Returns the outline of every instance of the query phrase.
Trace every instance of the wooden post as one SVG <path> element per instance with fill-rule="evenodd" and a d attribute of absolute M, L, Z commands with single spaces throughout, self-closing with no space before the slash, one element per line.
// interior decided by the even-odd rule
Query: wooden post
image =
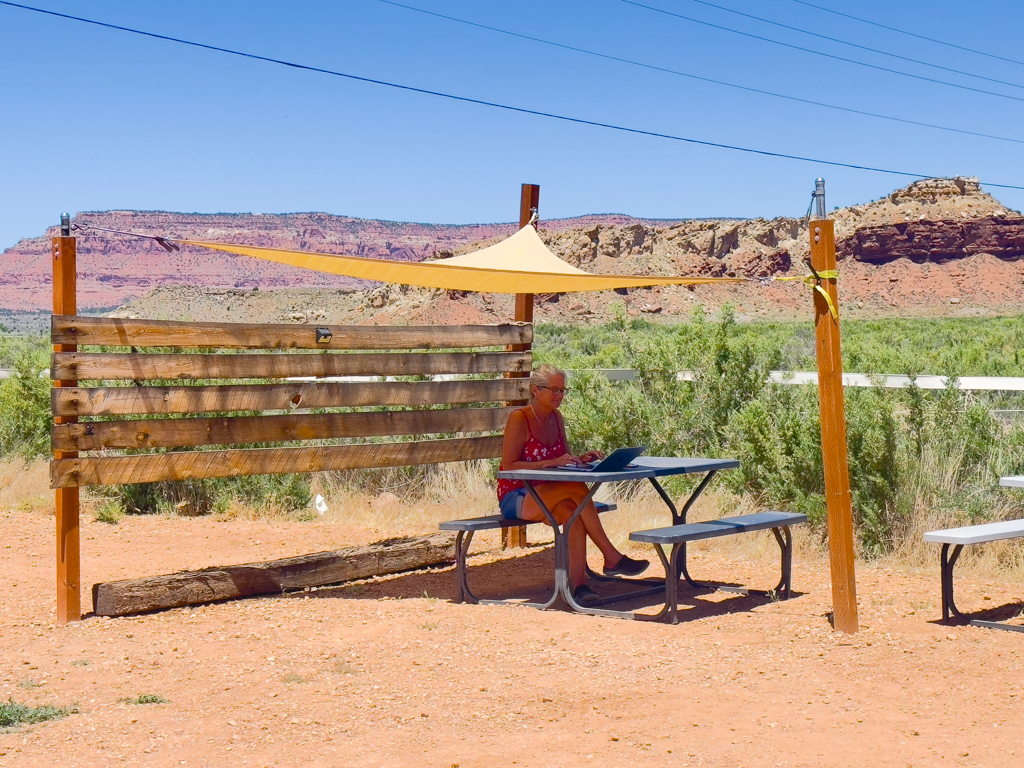
<path fill-rule="evenodd" d="M 79 621 L 81 617 L 80 561 L 79 538 L 79 487 L 55 489 L 56 555 L 57 622 Z M 76 239 L 70 235 L 70 222 L 67 213 L 61 216 L 61 236 L 52 238 L 53 310 L 54 315 L 73 315 L 77 313 L 76 286 Z M 76 352 L 77 345 L 58 344 L 53 346 L 53 352 Z M 78 452 L 54 451 L 54 459 L 77 458 Z M 54 387 L 72 387 L 78 384 L 74 379 L 53 382 Z M 77 417 L 54 417 L 55 424 L 77 422 Z"/>
<path fill-rule="evenodd" d="M 832 316 L 828 301 L 816 290 L 814 297 L 821 426 L 833 602 L 833 625 L 836 630 L 852 634 L 858 631 L 858 616 L 855 575 L 852 508 L 848 466 L 839 320 Z M 820 220 L 810 221 L 811 265 L 816 273 L 836 269 L 834 222 L 823 219 L 824 200 L 819 208 Z M 820 282 L 838 311 L 837 280 L 827 277 Z"/>
<path fill-rule="evenodd" d="M 539 201 L 540 189 L 539 185 L 529 184 L 523 184 L 521 188 L 521 195 L 519 229 L 529 225 L 534 213 L 539 211 Z M 516 294 L 515 296 L 515 322 L 533 323 L 534 294 Z M 527 547 L 527 529 L 525 525 L 517 528 L 504 529 L 502 533 L 502 548 L 511 547 Z M 510 345 L 509 351 L 525 351 L 531 349 L 532 344 Z M 524 372 L 518 376 L 529 376 L 529 372 Z"/>

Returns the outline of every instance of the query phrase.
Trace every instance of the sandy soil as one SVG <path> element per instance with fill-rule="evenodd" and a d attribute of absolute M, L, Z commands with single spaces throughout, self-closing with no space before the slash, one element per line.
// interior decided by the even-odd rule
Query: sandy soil
<path fill-rule="evenodd" d="M 452 605 L 454 577 L 450 569 L 412 573 L 331 589 L 210 605 L 121 619 L 90 618 L 67 626 L 54 623 L 52 517 L 33 511 L 0 512 L 0 701 L 78 705 L 78 715 L 0 735 L 0 765 L 33 766 L 576 766 L 907 766 L 1019 764 L 1024 706 L 1024 634 L 938 625 L 938 567 L 917 572 L 861 563 L 858 573 L 862 631 L 853 636 L 833 633 L 826 618 L 830 605 L 827 561 L 812 548 L 802 546 L 794 566 L 795 599 L 784 603 L 721 592 L 686 593 L 685 620 L 677 626 L 577 616 L 528 608 Z M 397 531 L 377 531 L 336 523 L 297 523 L 150 517 L 128 519 L 116 526 L 82 520 L 84 594 L 95 581 L 270 558 L 363 543 Z M 542 545 L 510 555 L 495 551 L 496 539 L 484 537 L 470 577 L 480 593 L 515 595 L 519 587 L 540 590 L 551 566 L 550 550 Z M 703 545 L 692 557 L 693 575 L 768 588 L 778 578 L 772 545 Z M 1022 575 L 982 579 L 967 570 L 956 585 L 962 610 L 1009 605 L 999 616 L 1018 614 L 1024 593 Z M 120 699 L 158 693 L 170 703 L 131 706 Z"/>

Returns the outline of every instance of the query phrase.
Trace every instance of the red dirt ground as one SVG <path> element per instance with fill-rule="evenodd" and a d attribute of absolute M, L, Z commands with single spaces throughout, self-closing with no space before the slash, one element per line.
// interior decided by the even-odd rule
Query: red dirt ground
<path fill-rule="evenodd" d="M 512 766 L 1003 766 L 1020 764 L 1024 687 L 1024 635 L 937 624 L 939 575 L 860 564 L 858 575 L 862 631 L 853 636 L 834 633 L 827 622 L 830 600 L 827 561 L 810 546 L 797 553 L 794 571 L 795 599 L 784 603 L 720 593 L 687 594 L 685 619 L 677 626 L 577 616 L 526 608 L 452 605 L 454 578 L 450 569 L 418 572 L 315 592 L 265 597 L 118 619 L 89 618 L 79 624 L 54 623 L 52 517 L 32 512 L 0 512 L 0 701 L 79 705 L 79 714 L 0 735 L 0 765 L 25 766 Z M 82 528 L 84 594 L 93 582 L 211 565 L 247 562 L 368 542 L 386 533 L 328 523 L 279 523 L 136 516 L 114 526 L 89 521 Z M 550 568 L 550 550 L 541 546 L 511 557 L 494 552 L 495 539 L 483 540 L 470 577 L 480 592 L 512 594 L 518 584 L 541 585 Z M 777 563 L 770 547 L 740 549 L 704 544 L 691 560 L 694 574 L 765 587 L 775 583 Z M 962 610 L 1022 602 L 1024 587 L 1019 581 L 975 578 L 967 571 L 956 585 Z M 120 699 L 158 693 L 167 704 L 128 705 Z"/>

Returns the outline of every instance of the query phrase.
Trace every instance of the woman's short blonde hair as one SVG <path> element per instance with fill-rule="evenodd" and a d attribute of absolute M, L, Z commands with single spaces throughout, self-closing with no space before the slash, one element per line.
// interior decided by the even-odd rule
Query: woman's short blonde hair
<path fill-rule="evenodd" d="M 568 378 L 565 371 L 549 363 L 542 363 L 533 369 L 530 378 L 531 403 L 534 399 L 533 390 L 533 386 L 542 387 L 546 387 L 553 378 L 560 375 L 565 381 Z"/>

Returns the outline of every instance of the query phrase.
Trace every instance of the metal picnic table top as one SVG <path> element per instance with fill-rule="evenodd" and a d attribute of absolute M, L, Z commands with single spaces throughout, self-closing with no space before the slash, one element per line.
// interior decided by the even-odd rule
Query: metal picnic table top
<path fill-rule="evenodd" d="M 638 480 L 685 474 L 705 473 L 737 468 L 741 465 L 738 460 L 730 458 L 723 459 L 666 457 L 642 456 L 633 460 L 632 465 L 622 470 L 600 473 L 587 470 L 557 469 L 536 469 L 502 470 L 497 473 L 499 478 L 529 481 L 557 481 L 602 483 L 629 480 Z"/>

